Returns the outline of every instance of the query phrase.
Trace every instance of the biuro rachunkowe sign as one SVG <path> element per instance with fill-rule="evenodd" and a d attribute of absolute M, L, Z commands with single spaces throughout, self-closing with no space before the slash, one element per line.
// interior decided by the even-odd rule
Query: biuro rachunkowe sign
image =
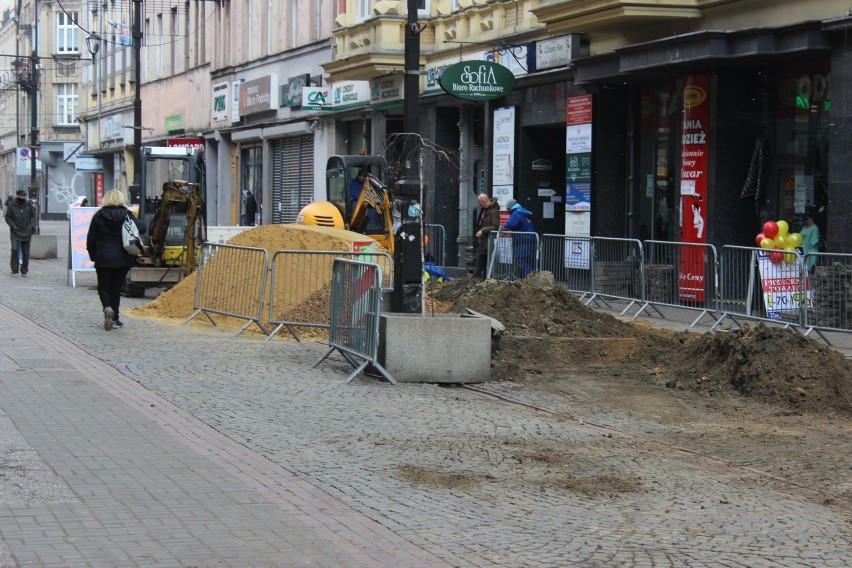
<path fill-rule="evenodd" d="M 505 96 L 511 91 L 515 83 L 515 77 L 510 70 L 499 64 L 483 60 L 472 60 L 459 62 L 448 67 L 443 71 L 438 80 L 442 89 L 449 94 L 461 99 L 473 101 L 481 101 L 497 99 Z"/>

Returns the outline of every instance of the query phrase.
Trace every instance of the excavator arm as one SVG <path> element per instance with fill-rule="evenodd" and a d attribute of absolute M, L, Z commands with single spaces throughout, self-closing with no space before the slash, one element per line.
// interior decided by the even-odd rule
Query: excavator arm
<path fill-rule="evenodd" d="M 394 250 L 392 205 L 388 190 L 382 183 L 372 176 L 367 175 L 361 193 L 352 210 L 349 225 L 349 229 L 372 237 L 392 255 Z M 371 207 L 375 212 L 375 216 L 369 215 Z"/>

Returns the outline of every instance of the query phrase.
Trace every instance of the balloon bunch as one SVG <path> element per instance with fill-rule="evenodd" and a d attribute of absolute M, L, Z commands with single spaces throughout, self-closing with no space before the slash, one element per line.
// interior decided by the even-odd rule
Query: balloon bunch
<path fill-rule="evenodd" d="M 802 237 L 800 233 L 789 233 L 789 227 L 787 222 L 783 220 L 765 222 L 763 226 L 763 232 L 756 236 L 756 241 L 758 246 L 764 249 L 770 249 L 770 261 L 774 264 L 778 264 L 783 261 L 790 264 L 795 263 L 797 258 L 796 249 L 802 245 Z"/>

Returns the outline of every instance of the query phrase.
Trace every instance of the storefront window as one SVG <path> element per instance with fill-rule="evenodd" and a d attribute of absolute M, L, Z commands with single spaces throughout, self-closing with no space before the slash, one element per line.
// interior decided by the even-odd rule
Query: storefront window
<path fill-rule="evenodd" d="M 642 240 L 676 240 L 676 218 L 674 214 L 677 205 L 676 174 L 679 163 L 679 126 L 680 107 L 676 83 L 672 81 L 643 85 L 641 92 L 639 140 L 639 180 L 637 185 L 639 190 L 639 214 L 638 237 Z"/>
<path fill-rule="evenodd" d="M 803 227 L 806 214 L 812 213 L 822 236 L 826 235 L 827 205 L 830 96 L 829 87 L 829 61 L 825 59 L 779 70 L 777 88 L 775 159 L 778 175 L 778 185 L 779 215 L 790 224 L 791 229 L 799 230 Z"/>

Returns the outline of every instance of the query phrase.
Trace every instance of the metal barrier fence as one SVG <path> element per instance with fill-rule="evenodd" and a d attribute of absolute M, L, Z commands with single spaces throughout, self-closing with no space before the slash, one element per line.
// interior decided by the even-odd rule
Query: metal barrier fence
<path fill-rule="evenodd" d="M 438 266 L 446 266 L 446 233 L 445 229 L 442 225 L 434 224 L 424 224 L 424 230 L 428 243 L 424 248 L 424 252 L 427 262 L 431 256 L 433 262 Z"/>
<path fill-rule="evenodd" d="M 713 245 L 695 243 L 660 241 L 643 241 L 642 299 L 643 305 L 633 318 L 652 308 L 658 315 L 663 316 L 662 312 L 655 306 L 670 306 L 701 312 L 689 327 L 693 327 L 706 316 L 713 318 L 714 322 L 718 321 L 718 253 Z"/>
<path fill-rule="evenodd" d="M 572 292 L 584 298 L 592 293 L 591 268 L 591 237 L 579 237 L 550 234 L 546 234 L 541 236 L 541 244 L 539 268 L 543 271 L 550 271 L 554 276 L 555 280 Z"/>
<path fill-rule="evenodd" d="M 267 337 L 268 341 L 285 326 L 297 341 L 301 341 L 294 327 L 328 328 L 331 299 L 331 291 L 334 262 L 336 258 L 365 261 L 377 264 L 381 269 L 383 279 L 380 283 L 383 289 L 393 288 L 393 259 L 389 254 L 376 252 L 280 250 L 274 253 L 270 270 L 269 324 L 276 326 Z"/>
<path fill-rule="evenodd" d="M 821 331 L 852 331 L 852 254 L 808 253 L 803 260 L 803 273 L 810 276 L 811 303 L 803 310 L 802 328 L 806 330 L 805 335 L 815 332 L 827 343 L 832 344 Z"/>
<path fill-rule="evenodd" d="M 246 324 L 236 333 L 237 337 L 254 322 L 264 334 L 268 333 L 261 323 L 261 318 L 266 286 L 269 255 L 265 249 L 210 243 L 204 243 L 199 260 L 193 304 L 194 313 L 184 321 L 185 325 L 198 315 L 203 313 L 213 325 L 217 325 L 210 314 L 218 314 L 247 320 Z"/>
<path fill-rule="evenodd" d="M 608 308 L 612 308 L 606 299 L 619 299 L 629 302 L 620 314 L 625 313 L 644 297 L 643 251 L 641 242 L 637 240 L 600 237 L 592 237 L 590 246 L 591 270 L 591 295 L 585 304 L 603 302 Z"/>
<path fill-rule="evenodd" d="M 538 270 L 539 237 L 537 233 L 531 232 L 519 232 L 497 231 L 489 234 L 489 261 L 487 271 L 487 277 L 502 281 L 509 281 L 522 278 Z"/>
<path fill-rule="evenodd" d="M 338 258 L 333 260 L 331 295 L 331 317 L 329 349 L 311 368 L 315 368 L 333 352 L 338 351 L 356 369 L 344 382 L 349 383 L 370 364 L 392 385 L 398 382 L 378 363 L 379 331 L 379 322 L 381 310 L 382 270 L 378 265 Z"/>

